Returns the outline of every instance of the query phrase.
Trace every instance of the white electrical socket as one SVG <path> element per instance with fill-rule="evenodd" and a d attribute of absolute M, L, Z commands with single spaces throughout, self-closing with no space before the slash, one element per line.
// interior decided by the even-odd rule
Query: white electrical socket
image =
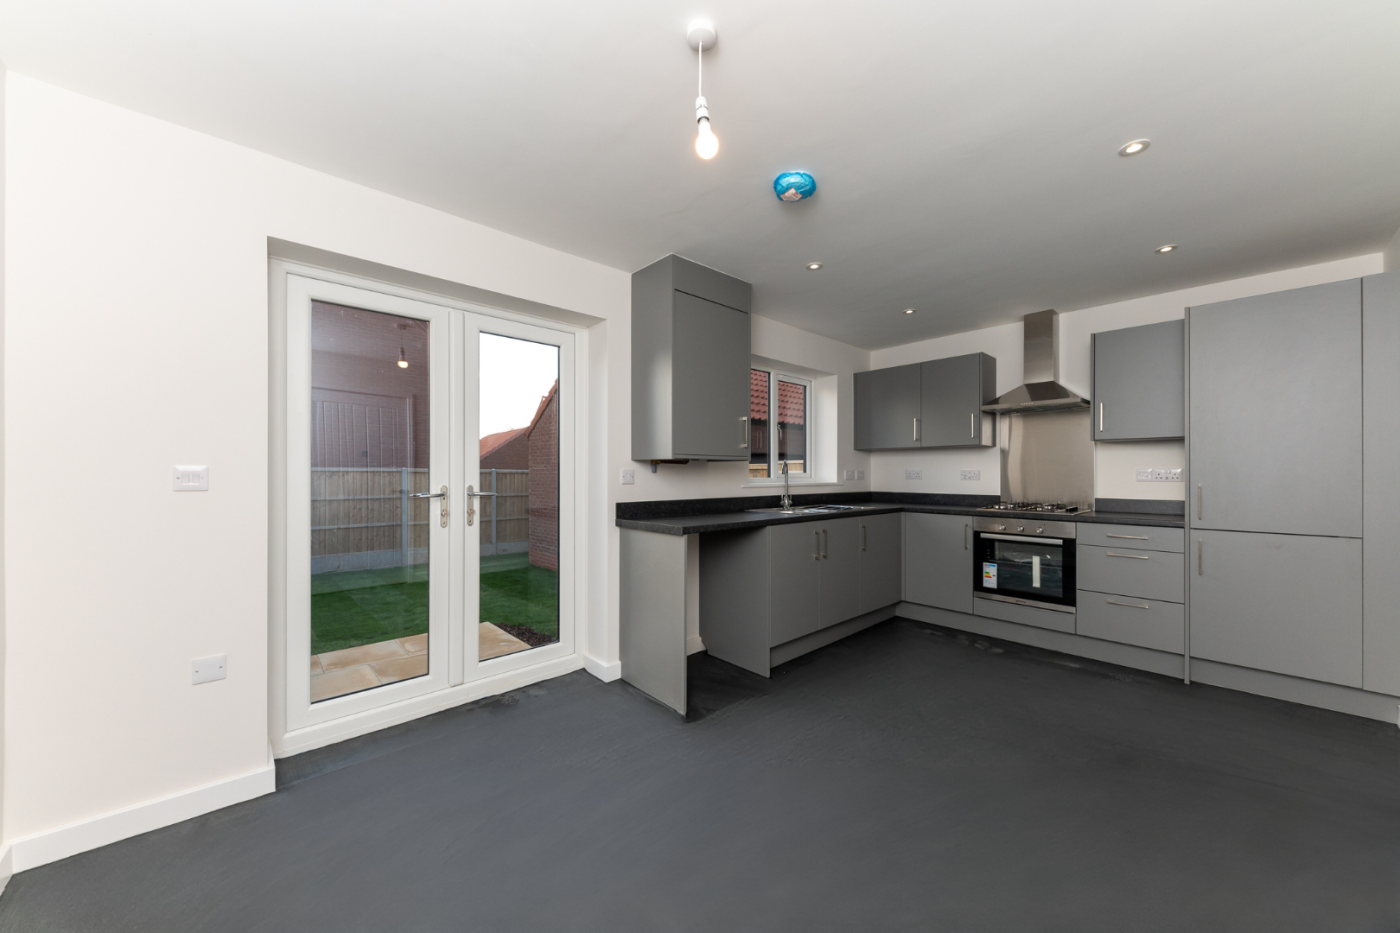
<path fill-rule="evenodd" d="M 980 481 L 980 470 L 960 470 L 960 480 L 967 481 Z"/>
<path fill-rule="evenodd" d="M 192 660 L 192 684 L 196 685 L 214 681 L 226 679 L 226 655 L 216 655 Z"/>
<path fill-rule="evenodd" d="M 865 470 L 856 470 L 856 480 L 861 481 L 865 479 Z"/>
<path fill-rule="evenodd" d="M 1183 468 L 1173 469 L 1136 469 L 1136 482 L 1184 482 Z"/>
<path fill-rule="evenodd" d="M 906 469 L 905 473 L 907 480 L 918 480 L 922 478 L 922 473 L 921 469 Z"/>
<path fill-rule="evenodd" d="M 173 491 L 208 491 L 208 467 L 204 465 L 174 465 L 173 470 Z"/>
<path fill-rule="evenodd" d="M 635 484 L 635 471 L 631 469 L 626 469 L 621 471 L 621 485 L 631 485 Z"/>
<path fill-rule="evenodd" d="M 846 470 L 844 473 L 845 480 L 855 480 L 855 471 L 851 470 Z"/>

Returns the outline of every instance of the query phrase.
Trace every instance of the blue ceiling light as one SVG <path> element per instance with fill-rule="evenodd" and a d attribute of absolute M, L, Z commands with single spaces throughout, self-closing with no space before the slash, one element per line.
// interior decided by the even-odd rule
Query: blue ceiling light
<path fill-rule="evenodd" d="M 795 202 L 809 198 L 816 192 L 816 183 L 814 177 L 806 172 L 794 172 L 780 173 L 773 183 L 775 195 L 781 200 L 787 202 Z"/>

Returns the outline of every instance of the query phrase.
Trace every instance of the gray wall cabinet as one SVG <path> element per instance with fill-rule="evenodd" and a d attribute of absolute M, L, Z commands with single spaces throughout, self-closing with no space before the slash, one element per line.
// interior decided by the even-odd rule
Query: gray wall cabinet
<path fill-rule="evenodd" d="M 1153 324 L 1098 333 L 1091 335 L 1093 440 L 1100 441 L 1145 440 L 1180 438 L 1185 436 L 1185 321 L 1169 321 Z"/>
<path fill-rule="evenodd" d="M 631 361 L 632 365 L 632 458 L 636 460 L 671 459 L 747 460 L 751 346 L 751 285 L 672 254 L 632 275 Z"/>
<path fill-rule="evenodd" d="M 1400 574 L 1395 571 L 1396 555 L 1400 553 L 1400 484 L 1393 475 L 1395 464 L 1400 463 L 1400 271 L 1362 278 L 1364 337 L 1364 415 L 1367 433 L 1364 457 L 1365 486 L 1363 504 L 1365 522 L 1364 585 L 1365 620 L 1364 633 L 1365 657 L 1364 688 L 1400 696 Z"/>
<path fill-rule="evenodd" d="M 855 448 L 862 450 L 907 449 L 945 447 L 987 446 L 996 443 L 995 416 L 983 414 L 980 406 L 995 400 L 996 360 L 987 354 L 980 353 L 854 374 L 854 412 Z"/>
<path fill-rule="evenodd" d="M 1353 687 L 1362 687 L 1362 543 L 1359 539 L 1196 530 L 1188 543 L 1192 656 Z"/>
<path fill-rule="evenodd" d="M 987 436 L 996 422 L 993 416 L 985 416 L 980 407 L 996 399 L 996 360 L 983 352 L 925 362 L 920 365 L 921 389 L 921 447 L 938 447 L 984 446 L 995 441 Z"/>
<path fill-rule="evenodd" d="M 1188 311 L 1190 410 L 1188 514 L 1193 528 L 1338 536 L 1362 535 L 1362 470 L 1361 295 L 1359 279 L 1192 308 Z"/>
<path fill-rule="evenodd" d="M 968 613 L 973 611 L 973 569 L 971 517 L 911 512 L 904 516 L 904 599 L 910 602 Z"/>
<path fill-rule="evenodd" d="M 893 513 L 857 518 L 861 535 L 859 586 L 859 611 L 864 614 L 899 602 L 902 597 L 902 513 Z"/>
<path fill-rule="evenodd" d="M 855 448 L 862 450 L 903 449 L 920 446 L 919 420 L 921 416 L 920 364 L 854 373 L 854 412 Z"/>

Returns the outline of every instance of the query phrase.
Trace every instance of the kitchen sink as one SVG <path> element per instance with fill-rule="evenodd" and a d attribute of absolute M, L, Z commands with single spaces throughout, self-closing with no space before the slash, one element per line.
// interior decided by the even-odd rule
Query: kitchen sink
<path fill-rule="evenodd" d="M 821 514 L 841 512 L 855 510 L 860 507 L 849 505 L 812 505 L 810 506 L 797 506 L 787 509 L 779 507 L 757 508 L 745 510 L 748 512 L 784 514 Z"/>

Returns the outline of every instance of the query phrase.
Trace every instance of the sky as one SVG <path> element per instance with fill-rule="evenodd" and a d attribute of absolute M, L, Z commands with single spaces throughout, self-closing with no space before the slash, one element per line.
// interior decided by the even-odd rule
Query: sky
<path fill-rule="evenodd" d="M 528 425 L 542 400 L 558 377 L 558 350 L 555 346 L 483 333 L 480 338 L 480 414 L 479 437 Z"/>

